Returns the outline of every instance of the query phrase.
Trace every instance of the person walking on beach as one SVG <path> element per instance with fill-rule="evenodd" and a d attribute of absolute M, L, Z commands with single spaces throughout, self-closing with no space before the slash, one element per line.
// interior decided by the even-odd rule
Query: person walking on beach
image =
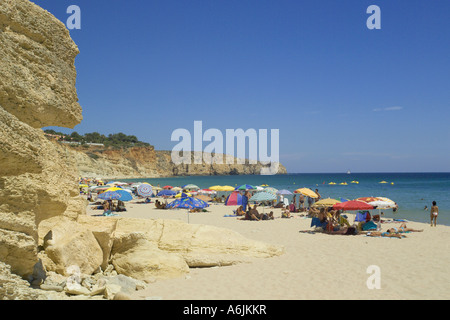
<path fill-rule="evenodd" d="M 433 226 L 433 221 L 436 228 L 436 222 L 438 214 L 439 209 L 435 201 L 432 202 L 432 208 L 431 206 L 430 212 L 431 226 Z"/>

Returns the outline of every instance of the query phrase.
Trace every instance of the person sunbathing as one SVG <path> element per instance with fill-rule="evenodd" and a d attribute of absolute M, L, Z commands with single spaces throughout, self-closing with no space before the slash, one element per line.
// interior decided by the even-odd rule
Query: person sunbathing
<path fill-rule="evenodd" d="M 423 232 L 423 229 L 416 229 L 408 228 L 406 224 L 404 223 L 402 223 L 397 231 L 397 228 L 392 228 L 390 229 L 394 229 L 395 232 L 403 233 L 410 232 Z"/>
<path fill-rule="evenodd" d="M 402 238 L 406 238 L 406 236 L 399 233 L 395 231 L 395 228 L 391 228 L 386 231 L 387 232 L 371 231 L 366 233 L 367 236 L 376 237 L 391 237 Z"/>
<path fill-rule="evenodd" d="M 243 218 L 240 219 L 242 220 L 249 220 L 258 221 L 262 219 L 262 217 L 258 212 L 256 208 L 256 203 L 253 208 L 249 208 L 249 209 L 245 214 Z"/>
<path fill-rule="evenodd" d="M 155 207 L 158 209 L 165 209 L 166 205 L 167 204 L 163 204 L 158 200 L 156 200 L 155 203 Z"/>

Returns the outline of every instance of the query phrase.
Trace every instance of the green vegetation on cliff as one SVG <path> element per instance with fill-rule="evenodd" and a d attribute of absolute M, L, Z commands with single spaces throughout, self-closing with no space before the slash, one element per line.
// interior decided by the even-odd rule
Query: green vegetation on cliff
<path fill-rule="evenodd" d="M 59 132 L 57 132 L 51 129 L 43 130 L 46 134 L 57 138 L 59 141 L 72 142 L 78 143 L 82 145 L 89 143 L 102 144 L 106 147 L 126 148 L 129 147 L 150 147 L 151 145 L 145 142 L 139 141 L 137 137 L 133 135 L 128 135 L 121 133 L 110 134 L 106 136 L 97 132 L 88 133 L 81 135 L 75 131 L 69 135 Z"/>

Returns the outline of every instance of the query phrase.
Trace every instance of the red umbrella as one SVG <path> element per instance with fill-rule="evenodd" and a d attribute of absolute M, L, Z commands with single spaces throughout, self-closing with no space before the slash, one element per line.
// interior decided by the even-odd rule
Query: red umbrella
<path fill-rule="evenodd" d="M 340 203 L 333 205 L 333 209 L 340 210 L 370 210 L 374 209 L 374 207 L 365 202 L 356 200 L 351 200 L 353 201 L 348 201 Z"/>
<path fill-rule="evenodd" d="M 164 186 L 163 189 L 168 189 L 169 190 L 173 188 L 172 186 L 166 185 L 168 186 Z"/>

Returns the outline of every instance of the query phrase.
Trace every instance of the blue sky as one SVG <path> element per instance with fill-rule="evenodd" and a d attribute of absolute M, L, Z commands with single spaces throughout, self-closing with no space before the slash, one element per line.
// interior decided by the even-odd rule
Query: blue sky
<path fill-rule="evenodd" d="M 450 131 L 448 127 L 450 112 L 450 1 L 445 0 L 421 1 L 363 0 L 188 0 L 121 1 L 117 0 L 34 0 L 65 23 L 69 15 L 66 10 L 72 3 L 81 7 L 81 29 L 69 31 L 81 52 L 76 59 L 78 97 L 83 110 L 84 121 L 74 129 L 81 134 L 95 131 L 105 134 L 121 132 L 134 135 L 159 149 L 170 150 L 177 144 L 171 141 L 171 133 L 179 127 L 193 131 L 194 120 L 202 120 L 204 129 L 216 128 L 225 133 L 225 129 L 280 129 L 280 160 L 290 172 L 365 172 L 450 171 Z M 366 27 L 367 9 L 373 3 L 381 8 L 381 30 L 370 30 Z M 54 128 L 69 133 L 73 130 Z"/>

